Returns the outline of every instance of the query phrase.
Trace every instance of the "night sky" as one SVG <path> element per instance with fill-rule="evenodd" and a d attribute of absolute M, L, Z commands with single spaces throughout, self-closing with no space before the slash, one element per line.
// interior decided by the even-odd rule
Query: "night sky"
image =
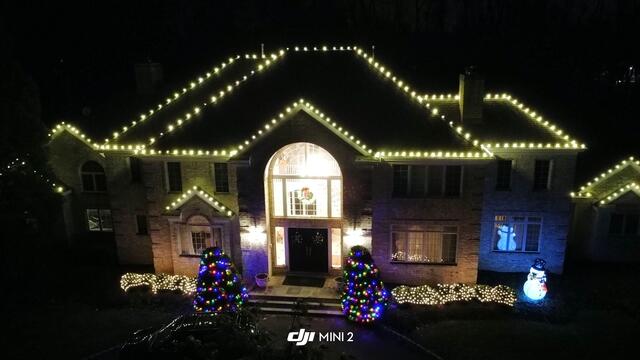
<path fill-rule="evenodd" d="M 86 2 L 77 4 L 20 2 L 0 4 L 0 50 L 6 59 L 17 62 L 38 85 L 43 121 L 47 126 L 65 120 L 79 125 L 88 132 L 121 123 L 164 96 L 161 89 L 155 97 L 132 97 L 135 92 L 134 64 L 150 61 L 162 63 L 166 89 L 172 89 L 231 54 L 258 51 L 262 42 L 268 51 L 284 46 L 303 45 L 342 45 L 375 46 L 376 53 L 424 92 L 456 92 L 457 75 L 465 66 L 476 65 L 485 73 L 487 90 L 509 91 L 586 143 L 590 149 L 579 156 L 578 183 L 629 155 L 640 156 L 638 137 L 640 133 L 640 76 L 633 78 L 631 68 L 640 68 L 639 49 L 637 39 L 640 8 L 639 1 L 508 1 L 490 0 L 468 1 L 421 0 L 403 1 L 306 1 L 189 1 L 125 2 Z"/>

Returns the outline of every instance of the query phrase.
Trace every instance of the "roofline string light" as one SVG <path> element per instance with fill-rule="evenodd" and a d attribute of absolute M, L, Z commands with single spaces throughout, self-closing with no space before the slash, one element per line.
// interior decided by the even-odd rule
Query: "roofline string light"
<path fill-rule="evenodd" d="M 16 158 L 0 169 L 0 177 L 4 176 L 9 172 L 17 170 L 19 168 L 30 166 L 26 161 L 19 158 Z M 65 187 L 60 184 L 53 181 L 42 173 L 35 169 L 31 168 L 31 173 L 39 177 L 43 181 L 52 187 L 52 190 L 56 193 L 63 193 L 66 191 Z"/>
<path fill-rule="evenodd" d="M 462 124 L 451 121 L 447 122 L 455 134 L 481 150 L 485 154 L 479 155 L 474 152 L 454 151 L 449 152 L 451 158 L 488 158 L 493 157 L 493 149 L 551 149 L 556 150 L 586 148 L 584 144 L 578 145 L 576 140 L 571 138 L 555 125 L 550 123 L 507 94 L 487 94 L 485 100 L 502 100 L 508 102 L 528 115 L 541 126 L 568 142 L 564 144 L 552 144 L 517 142 L 499 144 L 481 143 L 479 139 L 474 139 L 471 133 L 465 130 Z M 429 94 L 419 95 L 407 84 L 393 75 L 390 71 L 361 49 L 356 46 L 295 46 L 279 50 L 277 54 L 260 56 L 267 59 L 264 64 L 260 63 L 249 75 L 252 76 L 269 66 L 289 51 L 300 52 L 352 51 L 357 55 L 363 58 L 384 77 L 389 79 L 413 100 L 424 106 L 432 117 L 437 117 L 446 122 L 445 115 L 439 113 L 438 108 L 432 107 L 430 101 L 459 101 L 459 94 Z M 228 151 L 224 150 L 147 150 L 145 145 L 91 144 L 91 140 L 79 132 L 75 127 L 62 123 L 57 126 L 58 131 L 62 127 L 78 137 L 92 147 L 102 150 L 132 150 L 135 154 L 146 155 L 217 156 L 234 156 L 239 150 L 243 150 L 254 138 L 255 134 L 234 149 Z M 389 152 L 377 151 L 377 157 L 403 157 L 403 152 L 408 157 L 434 157 L 439 158 L 441 153 L 445 158 L 447 151 L 393 151 Z M 171 132 L 202 111 L 201 107 L 195 106 L 192 113 L 186 113 L 183 118 L 176 119 L 175 123 L 168 123 L 166 132 L 162 132 L 157 136 L 161 137 Z M 221 98 L 248 79 L 245 74 L 242 79 L 228 85 L 213 96 L 203 106 L 217 103 Z M 346 134 L 345 140 L 355 140 L 354 136 L 345 131 L 340 130 L 335 132 L 342 137 Z M 245 58 L 258 59 L 257 55 L 246 54 Z M 148 144 L 156 143 L 156 138 L 151 137 Z M 366 149 L 365 155 L 373 155 L 371 149 Z M 191 82 L 190 88 L 196 88 L 195 82 Z M 311 115 L 318 115 L 317 111 L 311 111 Z M 123 133 L 127 131 L 129 127 L 123 127 Z M 355 139 L 357 147 L 363 147 Z M 114 133 L 116 139 L 122 134 Z M 150 115 L 144 115 L 145 119 Z M 57 131 L 53 128 L 52 133 Z"/>
<path fill-rule="evenodd" d="M 229 217 L 233 216 L 233 212 L 227 207 L 220 202 L 213 196 L 209 194 L 197 186 L 194 186 L 181 195 L 174 201 L 169 205 L 165 207 L 165 211 L 170 211 L 175 210 L 184 204 L 190 199 L 194 196 L 197 196 L 206 202 L 217 210 L 221 213 Z"/>
<path fill-rule="evenodd" d="M 428 97 L 419 94 L 414 90 L 404 81 L 398 78 L 387 68 L 361 49 L 357 48 L 354 48 L 356 55 L 360 56 L 382 76 L 391 81 L 412 100 L 417 102 L 433 117 L 439 117 L 441 120 L 446 121 L 446 116 L 442 114 L 441 115 L 437 107 L 432 107 Z M 478 148 L 490 156 L 494 156 L 490 150 L 480 143 L 479 139 L 474 139 L 471 133 L 465 130 L 462 125 L 449 120 L 448 124 L 453 129 L 455 134 L 460 137 L 466 142 L 471 143 L 474 147 Z M 454 99 L 454 96 L 449 97 Z"/>
<path fill-rule="evenodd" d="M 640 187 L 639 183 L 631 182 L 620 188 L 605 198 L 599 201 L 600 206 L 601 205 L 605 205 L 613 201 L 630 191 L 631 191 L 635 192 L 639 197 L 640 195 Z"/>
<path fill-rule="evenodd" d="M 635 166 L 640 172 L 640 160 L 635 159 L 632 155 L 630 157 L 621 161 L 615 165 L 604 172 L 597 176 L 591 181 L 580 187 L 580 190 L 575 192 L 570 193 L 571 197 L 582 198 L 589 198 L 593 196 L 589 190 L 592 190 L 593 186 L 594 186 L 617 173 L 628 166 Z"/>
<path fill-rule="evenodd" d="M 149 119 L 171 104 L 173 104 L 184 95 L 191 91 L 196 89 L 211 79 L 216 75 L 219 76 L 224 72 L 223 70 L 228 69 L 238 60 L 243 58 L 250 60 L 255 60 L 266 57 L 266 55 L 259 56 L 256 54 L 250 54 L 246 53 L 243 57 L 239 55 L 231 56 L 227 60 L 222 62 L 205 73 L 200 75 L 179 90 L 174 91 L 172 95 L 167 97 L 164 101 L 159 103 L 154 107 L 150 109 L 145 113 L 141 113 L 138 118 L 138 120 L 132 120 L 129 125 L 126 124 L 121 127 L 121 130 L 115 131 L 112 134 L 113 139 L 117 139 L 121 135 L 125 133 L 130 129 L 138 124 L 143 122 Z M 105 139 L 105 143 L 109 143 L 110 139 Z"/>
<path fill-rule="evenodd" d="M 337 135 L 352 146 L 362 154 L 368 156 L 372 154 L 373 150 L 367 147 L 367 145 L 354 135 L 327 116 L 318 108 L 301 97 L 298 101 L 294 101 L 290 106 L 285 107 L 285 109 L 266 123 L 263 127 L 259 129 L 235 148 L 229 151 L 230 153 L 236 151 L 236 153 L 246 150 L 256 141 L 273 129 L 279 124 L 289 119 L 298 110 L 303 110 L 312 117 Z"/>
<path fill-rule="evenodd" d="M 549 147 L 550 144 L 546 144 L 544 148 L 559 148 L 582 149 L 586 149 L 586 144 L 579 144 L 577 140 L 566 133 L 556 125 L 546 120 L 537 112 L 532 110 L 517 99 L 506 93 L 498 94 L 493 94 L 489 93 L 485 95 L 485 100 L 492 101 L 501 101 L 506 102 L 516 109 L 520 111 L 537 124 L 548 131 L 555 136 L 565 142 L 564 144 L 557 143 Z M 530 143 L 528 148 L 541 148 L 537 145 Z M 489 143 L 486 146 L 490 147 L 493 145 Z"/>
<path fill-rule="evenodd" d="M 202 106 L 214 105 L 220 101 L 223 97 L 230 93 L 253 76 L 274 64 L 286 54 L 286 51 L 281 49 L 276 53 L 270 54 L 264 62 L 260 62 L 250 73 L 244 75 L 239 79 L 227 85 L 213 94 L 208 100 L 203 102 Z M 176 128 L 180 127 L 193 117 L 195 115 L 199 115 L 203 109 L 196 105 L 192 110 L 192 113 L 190 112 L 185 113 L 183 117 L 178 118 L 173 122 L 169 122 L 166 126 L 166 131 L 160 132 L 156 137 L 162 137 L 167 134 L 173 132 Z M 148 142 L 150 146 L 158 140 L 154 137 L 150 137 Z"/>

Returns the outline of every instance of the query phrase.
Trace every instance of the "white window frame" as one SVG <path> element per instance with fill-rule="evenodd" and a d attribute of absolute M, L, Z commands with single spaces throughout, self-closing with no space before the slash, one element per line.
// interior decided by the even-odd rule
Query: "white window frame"
<path fill-rule="evenodd" d="M 492 222 L 491 247 L 492 252 L 501 253 L 541 253 L 544 226 L 544 219 L 542 215 L 534 214 L 521 214 L 499 213 L 495 213 Z M 496 230 L 497 224 L 505 224 L 505 223 L 510 225 L 512 230 L 514 228 L 514 224 L 524 224 L 525 226 L 523 231 L 524 239 L 520 240 L 516 239 L 516 242 L 521 241 L 521 250 L 501 250 L 497 249 Z M 540 229 L 538 234 L 537 249 L 535 250 L 526 250 L 528 230 L 529 224 L 539 225 Z M 512 219 L 522 216 L 526 220 L 517 222 Z M 495 219 L 499 216 L 507 217 L 505 221 L 499 221 Z M 539 221 L 530 221 L 529 218 L 539 218 Z"/>
<path fill-rule="evenodd" d="M 110 209 L 88 208 L 85 212 L 87 224 L 87 229 L 91 232 L 113 232 L 113 220 L 112 213 Z M 98 229 L 92 229 L 89 225 L 89 213 L 95 210 L 98 214 Z M 103 213 L 106 214 L 107 212 L 111 220 L 111 227 L 106 229 L 103 225 Z"/>
<path fill-rule="evenodd" d="M 389 259 L 391 263 L 406 264 L 440 265 L 457 265 L 458 246 L 460 238 L 460 227 L 455 224 L 423 224 L 415 227 L 422 227 L 422 229 L 410 230 L 403 229 L 397 230 L 400 227 L 408 227 L 413 225 L 396 224 L 392 224 L 390 228 L 389 239 Z M 426 261 L 399 260 L 393 259 L 393 250 L 394 242 L 393 237 L 395 233 L 438 233 L 441 235 L 440 240 L 443 244 L 444 240 L 443 234 L 454 234 L 454 232 L 444 231 L 444 227 L 454 227 L 456 237 L 455 252 L 453 261 L 442 261 L 444 262 Z M 408 248 L 408 238 L 405 243 L 405 248 Z M 424 242 L 424 236 L 423 238 L 423 244 Z"/>

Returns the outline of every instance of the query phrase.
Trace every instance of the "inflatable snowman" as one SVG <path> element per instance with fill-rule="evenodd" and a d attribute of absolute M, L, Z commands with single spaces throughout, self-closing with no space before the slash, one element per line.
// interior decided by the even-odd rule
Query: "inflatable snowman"
<path fill-rule="evenodd" d="M 547 292 L 546 278 L 545 265 L 546 264 L 545 260 L 539 258 L 534 261 L 534 263 L 532 266 L 528 275 L 527 280 L 524 284 L 523 289 L 526 296 L 532 300 L 540 300 L 544 298 Z"/>

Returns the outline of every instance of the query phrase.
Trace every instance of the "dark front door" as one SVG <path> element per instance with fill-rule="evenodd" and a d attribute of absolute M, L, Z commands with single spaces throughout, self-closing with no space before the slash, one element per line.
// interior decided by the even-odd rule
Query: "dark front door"
<path fill-rule="evenodd" d="M 318 272 L 327 272 L 328 256 L 328 229 L 296 228 L 288 228 L 289 260 L 289 271 L 295 271 Z"/>

